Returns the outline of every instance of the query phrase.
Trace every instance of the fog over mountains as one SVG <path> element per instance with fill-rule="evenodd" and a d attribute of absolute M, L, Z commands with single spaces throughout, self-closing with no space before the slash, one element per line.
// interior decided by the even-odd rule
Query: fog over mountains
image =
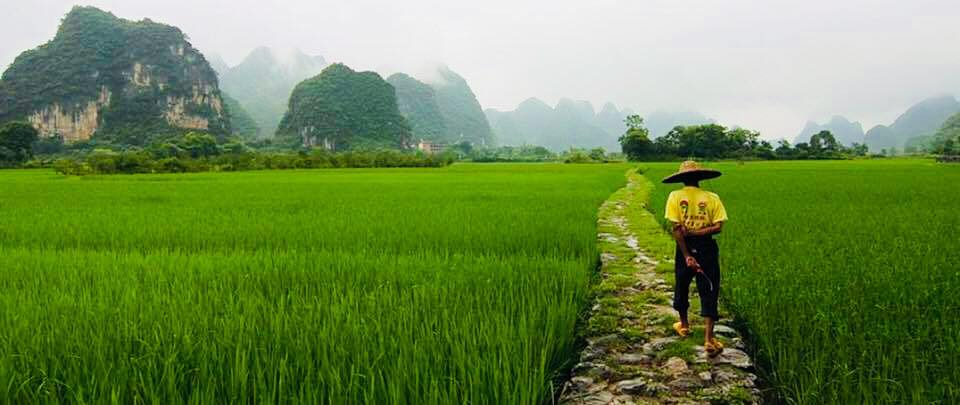
<path fill-rule="evenodd" d="M 877 125 L 865 132 L 860 122 L 853 122 L 842 116 L 834 116 L 827 122 L 820 124 L 810 120 L 794 139 L 793 143 L 809 142 L 810 136 L 824 130 L 829 130 L 839 142 L 848 146 L 854 143 L 866 143 L 872 152 L 879 152 L 885 149 L 901 149 L 910 143 L 921 143 L 926 139 L 932 138 L 935 133 L 941 128 L 950 116 L 960 112 L 960 102 L 953 95 L 938 95 L 923 100 L 911 106 L 904 112 L 898 116 L 894 122 L 888 125 Z"/>
<path fill-rule="evenodd" d="M 834 2 L 731 1 L 568 2 L 491 0 L 483 2 L 442 2 L 418 0 L 399 2 L 323 2 L 292 0 L 281 2 L 190 0 L 92 0 L 88 2 L 132 21 L 148 18 L 183 29 L 196 49 L 201 50 L 216 70 L 223 67 L 211 54 L 220 53 L 228 66 L 239 65 L 255 46 L 298 47 L 307 55 L 321 55 L 357 69 L 393 73 L 415 63 L 443 62 L 468 80 L 482 106 L 508 112 L 528 98 L 537 97 L 554 107 L 561 97 L 591 101 L 599 112 L 608 100 L 641 112 L 693 110 L 723 123 L 759 130 L 766 139 L 794 138 L 808 120 L 827 121 L 836 114 L 861 123 L 866 131 L 878 124 L 889 125 L 911 105 L 925 97 L 942 92 L 960 93 L 960 53 L 949 51 L 950 38 L 960 38 L 960 2 L 948 0 L 897 1 L 853 0 Z M 73 0 L 46 0 L 38 2 L 11 1 L 0 19 L 0 69 L 7 67 L 22 51 L 39 46 L 54 36 L 57 24 L 77 1 Z"/>
<path fill-rule="evenodd" d="M 285 112 L 292 91 L 297 84 L 320 73 L 327 64 L 325 57 L 308 55 L 297 49 L 281 51 L 265 47 L 257 47 L 238 65 L 230 68 L 217 53 L 209 58 L 211 66 L 219 73 L 221 89 L 240 103 L 255 121 L 260 129 L 261 136 L 272 136 Z"/>
<path fill-rule="evenodd" d="M 846 146 L 850 146 L 854 143 L 858 143 L 862 144 L 864 141 L 864 131 L 861 122 L 852 122 L 842 116 L 834 116 L 827 123 L 820 124 L 813 121 L 809 121 L 793 141 L 794 144 L 809 141 L 811 136 L 825 130 L 831 132 L 837 140 L 837 141 Z"/>
<path fill-rule="evenodd" d="M 555 151 L 565 150 L 572 147 L 583 148 L 602 147 L 610 151 L 616 151 L 620 149 L 618 138 L 626 131 L 625 118 L 636 113 L 630 108 L 619 109 L 615 104 L 607 102 L 598 113 L 589 101 L 562 98 L 554 107 L 537 98 L 530 98 L 519 105 L 513 111 L 501 111 L 494 109 L 484 110 L 501 144 L 510 145 L 530 144 L 544 146 Z M 644 115 L 645 123 L 653 138 L 665 135 L 676 126 L 705 124 L 715 122 L 698 112 L 678 112 L 657 111 Z"/>
<path fill-rule="evenodd" d="M 865 140 L 871 150 L 876 151 L 886 148 L 901 148 L 913 138 L 932 137 L 941 127 L 949 117 L 960 111 L 960 103 L 953 95 L 941 95 L 926 99 L 912 106 L 888 126 L 884 125 L 878 125 L 872 128 L 866 133 Z"/>

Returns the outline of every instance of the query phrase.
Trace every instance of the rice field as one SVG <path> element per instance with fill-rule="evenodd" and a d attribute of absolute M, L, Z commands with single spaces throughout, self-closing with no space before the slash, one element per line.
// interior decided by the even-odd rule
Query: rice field
<path fill-rule="evenodd" d="M 722 301 L 747 328 L 761 362 L 761 373 L 776 392 L 776 400 L 796 404 L 937 403 L 960 403 L 960 327 L 956 322 L 960 309 L 960 204 L 960 166 L 935 164 L 925 160 L 893 160 L 885 161 L 719 163 L 708 165 L 724 171 L 724 177 L 703 183 L 705 188 L 719 193 L 731 218 L 719 239 L 724 283 Z M 660 218 L 669 191 L 677 186 L 661 185 L 658 180 L 676 170 L 677 164 L 648 164 L 645 175 L 658 184 L 650 205 Z"/>
<path fill-rule="evenodd" d="M 528 403 L 550 402 L 558 378 L 573 357 L 577 317 L 587 305 L 597 259 L 595 243 L 597 206 L 624 183 L 625 165 L 462 165 L 441 169 L 283 171 L 65 178 L 48 171 L 0 171 L 0 403 L 48 402 L 165 404 L 227 402 L 286 403 Z"/>

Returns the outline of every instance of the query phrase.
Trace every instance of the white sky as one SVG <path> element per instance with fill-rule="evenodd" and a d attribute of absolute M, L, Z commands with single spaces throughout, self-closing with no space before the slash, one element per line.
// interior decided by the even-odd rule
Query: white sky
<path fill-rule="evenodd" d="M 762 130 L 765 138 L 794 137 L 808 119 L 823 121 L 837 113 L 862 122 L 866 129 L 878 123 L 889 123 L 909 105 L 934 94 L 960 94 L 960 0 L 818 0 L 796 1 L 766 0 L 621 0 L 545 1 L 495 0 L 473 1 L 439 0 L 394 1 L 264 0 L 89 0 L 84 4 L 97 6 L 129 20 L 148 18 L 180 27 L 203 53 L 220 53 L 230 64 L 237 64 L 254 46 L 293 47 L 362 69 L 409 70 L 440 61 L 467 78 L 485 108 L 511 109 L 524 99 L 535 96 L 553 104 L 561 96 L 592 101 L 598 109 L 606 100 L 644 112 L 655 110 L 696 110 L 727 124 Z M 5 67 L 22 51 L 41 44 L 52 37 L 61 18 L 74 3 L 63 0 L 8 0 L 0 17 L 0 62 Z"/>

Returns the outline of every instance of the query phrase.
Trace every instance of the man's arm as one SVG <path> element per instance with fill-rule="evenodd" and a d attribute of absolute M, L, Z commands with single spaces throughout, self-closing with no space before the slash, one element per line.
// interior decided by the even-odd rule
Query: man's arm
<path fill-rule="evenodd" d="M 718 222 L 710 226 L 697 230 L 691 231 L 687 231 L 685 235 L 692 236 L 709 236 L 721 233 L 723 226 L 724 222 Z"/>
<path fill-rule="evenodd" d="M 685 259 L 687 267 L 695 269 L 699 269 L 700 265 L 690 253 L 684 239 L 688 232 L 684 226 L 678 223 L 673 223 L 672 235 L 679 247 Z"/>

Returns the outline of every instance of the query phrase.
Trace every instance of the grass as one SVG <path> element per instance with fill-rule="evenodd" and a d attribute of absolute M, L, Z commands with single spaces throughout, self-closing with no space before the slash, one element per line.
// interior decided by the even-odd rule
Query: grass
<path fill-rule="evenodd" d="M 596 263 L 596 211 L 599 204 L 624 183 L 625 165 L 456 165 L 445 169 L 341 170 L 64 178 L 47 171 L 0 171 L 0 373 L 0 402 L 161 403 L 257 402 L 268 403 L 541 403 L 552 398 L 556 379 L 572 358 L 578 316 L 587 306 Z"/>
<path fill-rule="evenodd" d="M 960 218 L 957 214 L 960 167 L 920 160 L 879 161 L 721 163 L 708 165 L 724 171 L 724 177 L 704 183 L 705 188 L 719 193 L 731 218 L 719 239 L 724 282 L 722 301 L 747 328 L 761 362 L 763 374 L 784 402 L 802 404 L 825 403 L 954 403 L 960 401 L 960 328 L 953 321 L 960 310 L 960 254 Z M 659 179 L 676 170 L 677 164 L 649 164 L 644 175 L 657 184 L 649 205 L 659 218 L 671 186 L 659 184 Z"/>

